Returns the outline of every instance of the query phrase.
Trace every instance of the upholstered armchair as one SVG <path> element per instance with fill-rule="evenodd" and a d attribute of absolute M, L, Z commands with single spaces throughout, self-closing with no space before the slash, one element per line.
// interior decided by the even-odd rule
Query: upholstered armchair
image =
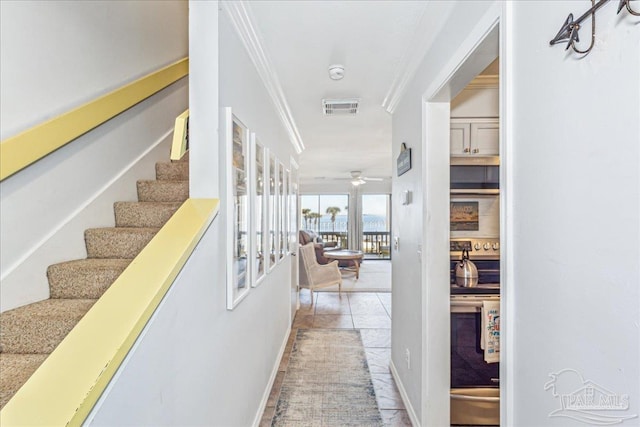
<path fill-rule="evenodd" d="M 310 230 L 299 230 L 299 241 L 300 247 L 310 243 L 313 243 L 314 248 L 316 255 L 317 260 L 319 264 L 325 264 L 329 263 L 329 259 L 328 259 L 323 255 L 325 251 L 329 250 L 333 250 L 340 249 L 335 242 L 323 242 L 322 238 L 315 232 Z"/>
<path fill-rule="evenodd" d="M 342 278 L 337 261 L 333 261 L 327 264 L 319 264 L 317 260 L 315 248 L 313 243 L 308 243 L 299 248 L 300 260 L 300 271 L 299 275 L 301 287 L 309 288 L 311 292 L 312 302 L 314 289 L 331 286 L 338 285 L 339 293 L 341 292 Z"/>

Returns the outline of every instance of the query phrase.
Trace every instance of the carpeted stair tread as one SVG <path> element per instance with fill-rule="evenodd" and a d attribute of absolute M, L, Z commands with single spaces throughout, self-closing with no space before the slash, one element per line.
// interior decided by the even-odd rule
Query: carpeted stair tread
<path fill-rule="evenodd" d="M 140 180 L 137 183 L 138 201 L 143 202 L 184 202 L 189 196 L 189 181 L 178 181 L 166 180 L 162 181 L 156 180 Z"/>
<path fill-rule="evenodd" d="M 114 208 L 116 227 L 153 227 L 158 228 L 162 227 L 177 210 L 180 206 L 182 202 L 115 202 Z"/>
<path fill-rule="evenodd" d="M 181 161 L 177 161 L 175 162 L 168 162 L 164 163 L 162 162 L 156 163 L 156 180 L 173 180 L 177 181 L 182 180 L 189 180 L 189 162 Z"/>
<path fill-rule="evenodd" d="M 156 164 L 156 181 L 138 181 L 137 186 L 139 202 L 115 202 L 114 207 L 117 227 L 88 229 L 84 232 L 88 258 L 50 265 L 47 270 L 51 299 L 31 304 L 0 313 L 0 407 L 1 409 L 43 362 L 132 261 L 189 196 L 189 158 L 188 153 L 179 160 Z"/>
<path fill-rule="evenodd" d="M 31 353 L 42 354 L 52 352 L 55 348 L 92 306 L 96 299 L 50 299 L 23 306 L 0 314 L 0 351 L 4 353 Z"/>
<path fill-rule="evenodd" d="M 100 297 L 119 276 L 131 262 L 131 259 L 105 259 L 94 258 L 71 261 L 55 264 L 48 267 L 47 271 L 47 275 L 50 287 L 50 297 L 57 299 L 71 298 L 90 299 L 96 299 Z"/>
<path fill-rule="evenodd" d="M 14 354 L 0 353 L 0 408 L 2 408 L 8 401 L 27 380 L 43 362 L 49 354 Z"/>
<path fill-rule="evenodd" d="M 118 258 L 133 259 L 144 248 L 160 229 L 156 228 L 115 227 L 113 228 L 97 228 L 85 230 L 85 240 L 88 258 Z"/>

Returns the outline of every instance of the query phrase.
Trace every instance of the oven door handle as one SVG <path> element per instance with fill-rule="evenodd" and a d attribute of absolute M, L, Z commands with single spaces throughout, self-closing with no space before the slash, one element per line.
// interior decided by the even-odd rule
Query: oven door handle
<path fill-rule="evenodd" d="M 488 298 L 468 300 L 458 299 L 453 299 L 452 297 L 450 304 L 452 313 L 477 313 L 481 311 L 483 305 L 483 301 L 499 301 L 499 297 L 494 298 L 488 297 Z"/>
<path fill-rule="evenodd" d="M 500 401 L 500 397 L 488 397 L 476 396 L 457 394 L 450 394 L 451 399 L 464 401 L 487 402 L 498 402 Z"/>
<path fill-rule="evenodd" d="M 451 302 L 451 306 L 454 307 L 470 307 L 481 308 L 482 306 L 482 301 L 462 301 L 452 300 Z"/>

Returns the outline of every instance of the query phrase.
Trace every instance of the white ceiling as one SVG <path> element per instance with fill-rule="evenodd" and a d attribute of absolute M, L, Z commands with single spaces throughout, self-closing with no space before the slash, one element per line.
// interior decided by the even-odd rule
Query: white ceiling
<path fill-rule="evenodd" d="M 367 177 L 390 177 L 392 173 L 391 144 L 391 117 L 381 106 L 390 88 L 428 2 L 417 1 L 250 1 L 250 8 L 263 40 L 265 49 L 276 72 L 306 149 L 300 156 L 300 176 L 303 181 L 318 177 L 335 178 L 350 178 L 349 171 L 360 170 Z M 362 100 L 357 116 L 323 116 L 321 103 L 323 98 L 355 98 Z M 335 82 L 328 77 L 328 66 L 337 63 L 345 65 L 345 78 Z"/>

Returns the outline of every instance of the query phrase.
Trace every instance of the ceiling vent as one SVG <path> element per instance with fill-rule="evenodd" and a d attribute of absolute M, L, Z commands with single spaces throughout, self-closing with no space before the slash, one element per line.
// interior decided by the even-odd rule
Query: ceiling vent
<path fill-rule="evenodd" d="M 357 113 L 359 104 L 359 99 L 351 98 L 353 99 L 323 99 L 322 102 L 324 115 L 354 115 Z"/>

